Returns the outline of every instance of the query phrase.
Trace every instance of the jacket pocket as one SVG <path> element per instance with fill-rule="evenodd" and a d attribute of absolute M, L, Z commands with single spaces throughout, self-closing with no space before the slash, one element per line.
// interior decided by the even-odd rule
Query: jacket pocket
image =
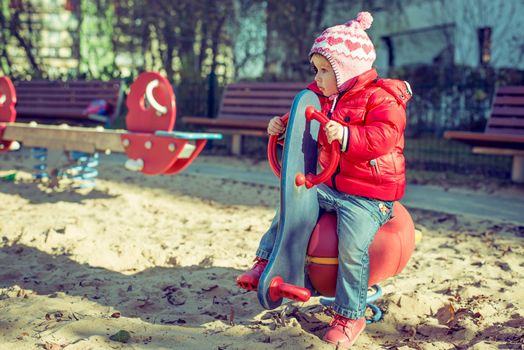
<path fill-rule="evenodd" d="M 380 184 L 382 183 L 382 178 L 380 170 L 377 159 L 373 159 L 369 161 L 369 165 L 371 169 L 372 174 L 375 181 L 375 183 Z"/>

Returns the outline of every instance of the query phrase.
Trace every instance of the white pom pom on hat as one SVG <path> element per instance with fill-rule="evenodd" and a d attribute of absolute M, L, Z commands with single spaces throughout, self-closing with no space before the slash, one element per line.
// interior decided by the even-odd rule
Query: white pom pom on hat
<path fill-rule="evenodd" d="M 373 18 L 371 14 L 368 12 L 363 11 L 365 12 L 362 12 L 358 13 L 357 18 L 354 20 L 349 21 L 345 23 L 346 26 L 350 26 L 351 24 L 356 23 L 360 24 L 360 25 L 363 30 L 366 30 L 370 28 L 373 22 Z"/>

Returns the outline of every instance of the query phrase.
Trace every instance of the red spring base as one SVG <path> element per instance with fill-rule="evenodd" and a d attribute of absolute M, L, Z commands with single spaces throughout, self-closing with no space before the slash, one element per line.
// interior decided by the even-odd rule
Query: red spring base
<path fill-rule="evenodd" d="M 309 300 L 311 295 L 309 290 L 306 288 L 299 287 L 291 284 L 285 283 L 282 277 L 278 276 L 273 278 L 270 284 L 268 292 L 271 300 L 276 301 L 282 298 L 287 298 L 293 300 L 300 301 L 304 302 Z"/>

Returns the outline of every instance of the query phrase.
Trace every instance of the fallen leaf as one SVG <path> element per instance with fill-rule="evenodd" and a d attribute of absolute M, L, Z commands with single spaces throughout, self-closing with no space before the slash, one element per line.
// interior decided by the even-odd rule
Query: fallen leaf
<path fill-rule="evenodd" d="M 45 348 L 47 350 L 61 350 L 62 348 L 62 346 L 56 343 L 47 343 L 46 341 Z"/>
<path fill-rule="evenodd" d="M 455 320 L 455 311 L 454 307 L 450 304 L 446 305 L 445 305 L 438 310 L 437 311 L 435 315 L 435 316 L 438 320 L 440 324 L 444 325 L 448 325 L 453 321 Z"/>
<path fill-rule="evenodd" d="M 508 263 L 504 262 L 495 262 L 496 265 L 504 271 L 511 271 L 511 269 Z"/>
<path fill-rule="evenodd" d="M 524 327 L 524 318 L 518 318 L 514 319 L 508 321 L 503 325 L 513 328 L 520 328 Z"/>
<path fill-rule="evenodd" d="M 115 341 L 123 343 L 127 343 L 130 340 L 131 336 L 129 332 L 124 330 L 120 330 L 115 334 L 110 336 L 109 339 Z"/>
<path fill-rule="evenodd" d="M 176 257 L 171 257 L 167 260 L 167 264 L 171 265 L 172 266 L 178 266 L 179 264 L 179 263 Z"/>
<path fill-rule="evenodd" d="M 202 267 L 208 267 L 213 265 L 214 260 L 212 256 L 207 256 L 199 262 L 198 265 Z"/>
<path fill-rule="evenodd" d="M 164 296 L 170 304 L 176 306 L 185 304 L 186 301 L 186 297 L 184 292 L 175 287 L 167 287 L 164 289 L 167 293 Z"/>
<path fill-rule="evenodd" d="M 210 291 L 218 287 L 218 285 L 211 285 L 211 286 L 203 288 L 202 289 L 202 290 L 208 292 L 206 291 Z"/>
<path fill-rule="evenodd" d="M 229 324 L 232 326 L 236 325 L 234 324 L 234 320 L 235 312 L 234 314 L 234 309 L 231 305 L 230 309 L 229 322 Z"/>
<path fill-rule="evenodd" d="M 162 320 L 161 322 L 164 324 L 185 324 L 188 322 L 185 320 L 180 318 L 176 320 Z"/>

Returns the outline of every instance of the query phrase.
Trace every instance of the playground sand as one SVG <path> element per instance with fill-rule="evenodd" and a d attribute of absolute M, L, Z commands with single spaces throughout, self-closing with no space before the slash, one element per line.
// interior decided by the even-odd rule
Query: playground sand
<path fill-rule="evenodd" d="M 31 161 L 24 152 L 0 156 L 2 170 L 17 169 L 16 181 L 0 181 L 0 339 L 0 349 L 240 349 L 334 349 L 320 340 L 331 316 L 313 297 L 308 303 L 291 303 L 269 312 L 259 306 L 255 294 L 242 291 L 235 286 L 235 277 L 250 265 L 260 237 L 271 221 L 277 201 L 277 189 L 181 174 L 171 177 L 150 177 L 128 172 L 117 161 L 101 164 L 98 184 L 92 191 L 50 190 L 32 182 L 29 172 Z M 520 349 L 524 338 L 524 266 L 523 227 L 432 212 L 410 209 L 417 227 L 424 235 L 408 265 L 401 274 L 383 283 L 384 295 L 378 304 L 384 311 L 383 320 L 366 328 L 354 348 L 361 349 Z M 244 161 L 221 158 L 220 162 L 246 166 Z M 120 330 L 126 344 L 109 339 Z M 206 162 L 213 158 L 203 158 L 196 161 Z"/>

